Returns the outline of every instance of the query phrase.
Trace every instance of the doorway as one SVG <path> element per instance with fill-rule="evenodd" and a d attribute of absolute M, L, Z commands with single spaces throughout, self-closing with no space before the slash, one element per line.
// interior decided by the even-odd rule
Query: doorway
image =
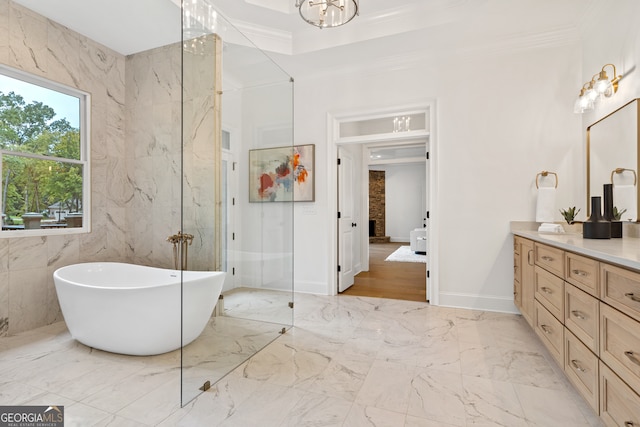
<path fill-rule="evenodd" d="M 437 198 L 437 176 L 435 124 L 435 101 L 428 101 L 421 104 L 399 108 L 382 109 L 368 112 L 348 113 L 337 115 L 329 114 L 328 169 L 329 185 L 338 191 L 337 197 L 328 199 L 329 213 L 335 218 L 336 211 L 340 217 L 339 183 L 340 177 L 338 155 L 339 151 L 347 147 L 360 151 L 359 157 L 365 165 L 369 163 L 363 147 L 390 145 L 406 145 L 418 143 L 426 144 L 427 153 L 421 152 L 426 166 L 425 198 L 427 207 L 426 224 L 427 264 L 426 277 L 423 285 L 426 289 L 426 298 L 434 305 L 438 305 L 437 242 L 437 207 L 434 203 Z M 353 222 L 360 225 L 356 231 L 354 240 L 350 240 L 353 248 L 360 247 L 361 265 L 355 272 L 369 271 L 368 216 L 367 198 L 354 193 L 360 199 L 354 202 L 360 207 L 361 214 Z M 347 247 L 340 247 L 340 222 L 335 220 L 333 230 L 330 236 L 330 257 L 328 266 L 331 272 L 327 290 L 329 295 L 338 295 L 341 275 L 341 260 Z M 363 187 L 368 179 L 368 173 L 359 173 L 353 176 Z"/>
<path fill-rule="evenodd" d="M 353 286 L 343 292 L 348 295 L 370 296 L 426 302 L 426 260 L 424 235 L 426 235 L 426 190 L 427 182 L 425 158 L 426 146 L 425 141 L 406 143 L 391 141 L 383 144 L 377 143 L 364 144 L 363 149 L 362 176 L 363 182 L 361 187 L 354 187 L 354 191 L 359 191 L 367 206 L 360 220 L 364 223 L 368 222 L 368 250 L 363 252 L 363 265 L 368 265 L 368 268 L 357 271 L 353 280 Z M 418 235 L 420 239 L 418 248 Z"/>

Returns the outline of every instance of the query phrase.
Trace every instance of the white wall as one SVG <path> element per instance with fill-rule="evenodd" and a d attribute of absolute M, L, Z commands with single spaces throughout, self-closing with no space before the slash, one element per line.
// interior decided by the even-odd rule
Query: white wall
<path fill-rule="evenodd" d="M 426 210 L 425 192 L 426 178 L 426 169 L 424 163 L 412 163 L 410 164 L 393 164 L 369 166 L 369 170 L 385 171 L 385 222 L 386 228 L 385 235 L 390 237 L 392 242 L 409 242 L 410 231 L 416 228 L 422 228 Z"/>
<path fill-rule="evenodd" d="M 575 44 L 554 47 L 542 47 L 518 53 L 470 57 L 453 62 L 441 62 L 435 67 L 427 61 L 382 72 L 370 72 L 330 78 L 332 83 L 296 76 L 295 105 L 296 112 L 295 143 L 316 143 L 317 165 L 327 165 L 327 113 L 367 110 L 436 100 L 437 158 L 437 178 L 438 198 L 431 209 L 439 222 L 438 270 L 440 277 L 439 303 L 446 305 L 515 311 L 512 301 L 512 238 L 508 228 L 511 220 L 533 220 L 535 212 L 535 175 L 542 170 L 556 171 L 560 177 L 558 200 L 560 206 L 578 205 L 584 195 L 581 126 L 581 118 L 572 113 L 576 81 L 580 81 L 580 48 Z M 336 252 L 328 244 L 335 214 L 328 211 L 328 200 L 335 196 L 335 189 L 327 187 L 319 169 L 316 204 L 318 215 L 302 215 L 300 207 L 296 207 L 296 235 L 295 280 L 320 293 L 331 292 L 327 285 L 332 279 L 327 265 Z M 315 242 L 312 248 L 301 250 L 299 244 L 303 239 Z"/>
<path fill-rule="evenodd" d="M 616 66 L 617 72 L 623 76 L 616 94 L 610 98 L 601 100 L 593 111 L 583 115 L 582 128 L 585 133 L 588 126 L 629 101 L 640 96 L 640 2 L 633 0 L 617 0 L 614 7 L 604 7 L 594 14 L 592 22 L 584 29 L 585 33 L 582 44 L 582 71 L 580 80 L 574 83 L 577 92 L 584 82 L 588 82 L 595 73 L 599 72 L 605 64 L 612 63 Z M 607 74 L 612 77 L 611 68 L 607 67 Z"/>

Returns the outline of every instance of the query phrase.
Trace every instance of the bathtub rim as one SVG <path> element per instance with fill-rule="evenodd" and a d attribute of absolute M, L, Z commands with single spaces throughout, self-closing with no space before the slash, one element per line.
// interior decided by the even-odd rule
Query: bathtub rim
<path fill-rule="evenodd" d="M 92 261 L 88 262 L 76 263 L 57 268 L 53 273 L 53 277 L 72 285 L 84 288 L 112 290 L 130 291 L 169 286 L 187 283 L 206 277 L 216 276 L 222 274 L 227 274 L 223 271 L 204 271 L 182 270 L 169 269 L 160 267 L 156 267 L 124 262 L 110 261 L 100 262 L 102 261 Z M 154 282 L 146 286 L 101 286 L 93 284 L 89 284 L 80 282 L 75 279 L 71 279 L 61 276 L 60 273 L 81 266 L 87 266 L 89 265 L 121 265 L 132 266 L 137 269 L 144 270 L 152 270 L 158 272 L 160 271 L 169 273 L 172 272 L 176 273 L 175 281 L 170 281 L 163 283 Z M 185 273 L 192 275 L 188 280 L 184 280 Z"/>

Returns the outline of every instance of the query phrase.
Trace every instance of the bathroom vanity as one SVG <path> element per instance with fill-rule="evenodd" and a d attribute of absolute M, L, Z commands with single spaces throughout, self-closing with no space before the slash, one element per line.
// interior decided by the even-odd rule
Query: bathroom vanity
<path fill-rule="evenodd" d="M 528 322 L 575 387 L 608 426 L 640 426 L 640 238 L 626 237 L 621 239 L 599 240 L 583 239 L 581 234 L 542 234 L 513 223 L 514 245 L 514 301 Z"/>

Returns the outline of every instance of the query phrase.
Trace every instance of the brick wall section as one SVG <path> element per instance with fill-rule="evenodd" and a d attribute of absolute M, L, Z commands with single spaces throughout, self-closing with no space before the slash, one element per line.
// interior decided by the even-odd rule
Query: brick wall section
<path fill-rule="evenodd" d="M 376 220 L 375 231 L 375 236 L 380 237 L 385 236 L 385 171 L 369 171 L 369 220 Z"/>

